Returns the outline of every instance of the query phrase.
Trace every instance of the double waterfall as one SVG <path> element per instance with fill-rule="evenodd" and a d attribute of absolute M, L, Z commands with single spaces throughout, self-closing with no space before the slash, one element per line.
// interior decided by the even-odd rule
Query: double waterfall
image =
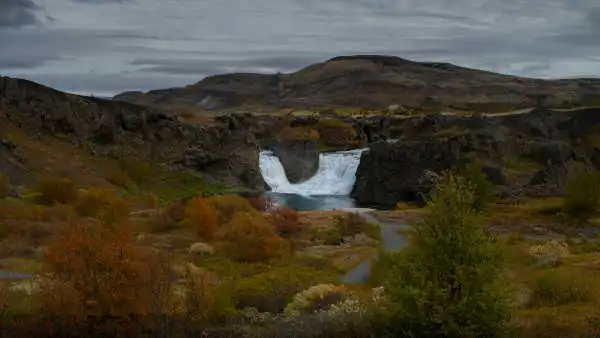
<path fill-rule="evenodd" d="M 289 194 L 293 194 L 305 196 L 348 196 L 352 191 L 355 181 L 355 175 L 360 162 L 361 153 L 367 149 L 358 149 L 354 150 L 326 153 L 321 153 L 319 157 L 319 166 L 315 175 L 308 180 L 295 184 L 290 183 L 285 173 L 285 171 L 279 159 L 270 151 L 262 151 L 260 154 L 260 170 L 264 180 L 274 193 Z"/>

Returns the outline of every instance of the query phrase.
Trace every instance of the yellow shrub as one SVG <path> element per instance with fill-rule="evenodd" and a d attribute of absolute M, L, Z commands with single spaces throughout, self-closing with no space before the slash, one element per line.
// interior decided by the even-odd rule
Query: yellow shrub
<path fill-rule="evenodd" d="M 563 268 L 545 272 L 536 278 L 532 294 L 532 301 L 534 306 L 557 306 L 575 303 L 593 302 L 597 301 L 596 291 L 598 291 L 596 286 L 595 280 L 581 271 L 570 268 Z"/>
<path fill-rule="evenodd" d="M 226 228 L 222 238 L 226 243 L 225 248 L 227 255 L 237 261 L 252 262 L 265 261 L 271 259 L 280 257 L 288 251 L 289 247 L 285 240 L 278 236 L 275 232 L 272 226 L 261 214 L 237 213 Z"/>
<path fill-rule="evenodd" d="M 529 255 L 534 258 L 538 266 L 557 266 L 561 264 L 564 258 L 569 255 L 569 250 L 568 245 L 564 242 L 555 240 L 551 240 L 540 245 L 536 245 L 532 246 L 529 250 Z"/>
<path fill-rule="evenodd" d="M 76 208 L 79 214 L 85 217 L 93 217 L 107 223 L 113 223 L 121 221 L 128 218 L 130 210 L 130 206 L 125 200 L 120 197 L 113 191 L 105 189 L 94 188 L 90 188 L 82 194 L 76 206 Z"/>
<path fill-rule="evenodd" d="M 50 205 L 58 203 L 63 204 L 72 204 L 76 202 L 78 198 L 78 190 L 75 184 L 70 179 L 54 178 L 46 178 L 38 181 L 35 186 L 35 190 L 39 193 L 38 199 L 41 204 Z"/>
<path fill-rule="evenodd" d="M 200 238 L 204 240 L 209 241 L 213 239 L 218 228 L 218 217 L 219 215 L 213 204 L 203 197 L 196 197 L 188 202 L 186 206 L 184 222 L 193 228 Z"/>
<path fill-rule="evenodd" d="M 289 316 L 296 317 L 302 315 L 310 314 L 316 311 L 323 310 L 332 305 L 340 303 L 343 299 L 347 297 L 347 292 L 343 287 L 330 284 L 321 284 L 312 287 L 296 295 L 293 300 L 285 309 L 285 314 Z"/>

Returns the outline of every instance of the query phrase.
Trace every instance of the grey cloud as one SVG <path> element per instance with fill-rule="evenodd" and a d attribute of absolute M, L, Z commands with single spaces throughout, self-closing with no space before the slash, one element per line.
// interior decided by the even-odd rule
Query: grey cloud
<path fill-rule="evenodd" d="M 0 0 L 0 27 L 19 27 L 38 24 L 40 21 L 37 16 L 39 10 L 41 10 L 41 7 L 31 0 Z"/>
<path fill-rule="evenodd" d="M 595 0 L 508 0 L 502 1 L 476 0 L 255 0 L 251 2 L 207 0 L 49 0 L 42 2 L 47 11 L 58 20 L 44 29 L 33 27 L 0 30 L 0 45 L 12 48 L 0 48 L 0 70 L 38 80 L 65 90 L 107 92 L 112 94 L 125 90 L 138 89 L 143 90 L 189 84 L 198 81 L 203 76 L 226 72 L 291 72 L 338 55 L 361 54 L 380 54 L 393 55 L 417 61 L 449 62 L 470 67 L 519 75 L 553 77 L 600 73 L 600 60 L 591 60 L 590 56 L 600 55 L 600 8 Z M 73 1 L 92 4 L 111 3 L 123 6 L 73 6 Z M 44 12 L 37 6 L 29 7 L 28 13 Z"/>
<path fill-rule="evenodd" d="M 119 3 L 123 3 L 132 1 L 134 0 L 72 0 L 73 2 L 87 4 L 100 4 Z"/>
<path fill-rule="evenodd" d="M 219 59 L 207 59 L 203 60 L 197 59 L 138 59 L 134 60 L 129 64 L 143 66 L 142 71 L 172 74 L 216 74 L 226 72 L 231 69 L 236 69 L 242 71 L 250 71 L 253 69 L 267 68 L 276 69 L 282 72 L 289 72 L 297 70 L 310 64 L 321 60 L 314 56 L 299 57 L 289 56 L 272 56 L 274 57 L 252 58 L 227 60 Z"/>

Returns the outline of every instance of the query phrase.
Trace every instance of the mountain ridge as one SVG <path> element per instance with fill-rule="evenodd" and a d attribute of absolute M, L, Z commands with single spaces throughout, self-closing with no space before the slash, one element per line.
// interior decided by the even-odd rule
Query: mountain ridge
<path fill-rule="evenodd" d="M 146 92 L 132 91 L 114 95 L 113 100 L 168 108 L 179 107 L 195 108 L 205 110 L 221 110 L 241 108 L 264 110 L 275 110 L 285 108 L 359 108 L 384 109 L 391 105 L 400 105 L 413 108 L 501 111 L 544 105 L 554 107 L 594 104 L 600 102 L 600 79 L 589 78 L 567 79 L 539 79 L 502 74 L 459 66 L 444 62 L 418 62 L 393 56 L 377 55 L 351 55 L 335 57 L 320 63 L 313 64 L 291 73 L 266 74 L 242 73 L 221 74 L 209 76 L 198 82 L 182 87 L 153 90 Z"/>

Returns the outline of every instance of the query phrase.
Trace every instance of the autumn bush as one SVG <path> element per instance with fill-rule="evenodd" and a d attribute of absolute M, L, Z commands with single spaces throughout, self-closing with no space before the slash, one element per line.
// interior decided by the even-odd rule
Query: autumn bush
<path fill-rule="evenodd" d="M 252 193 L 247 199 L 250 205 L 254 208 L 259 211 L 265 211 L 271 208 L 272 206 L 272 202 L 270 198 L 264 194 L 260 193 Z"/>
<path fill-rule="evenodd" d="M 225 243 L 224 247 L 227 255 L 236 261 L 247 262 L 255 262 L 266 261 L 280 257 L 289 250 L 289 245 L 284 239 L 277 235 L 272 225 L 261 214 L 238 213 L 234 217 L 227 225 L 221 238 Z"/>
<path fill-rule="evenodd" d="M 298 212 L 294 210 L 286 208 L 279 208 L 270 213 L 271 220 L 275 228 L 276 233 L 282 237 L 287 238 L 293 237 L 299 234 L 303 229 L 301 222 L 300 224 L 299 216 Z"/>
<path fill-rule="evenodd" d="M 305 126 L 297 127 L 293 127 L 287 126 L 282 128 L 278 135 L 278 138 L 283 141 L 308 140 L 317 140 L 321 137 L 318 131 L 309 127 L 303 127 Z"/>
<path fill-rule="evenodd" d="M 350 124 L 342 121 L 336 120 L 320 120 L 316 127 L 316 128 L 319 133 L 321 141 L 325 146 L 347 146 L 356 143 L 352 143 L 355 141 L 357 135 L 354 127 Z"/>
<path fill-rule="evenodd" d="M 3 173 L 0 172 L 0 199 L 3 199 L 9 196 L 10 192 L 10 181 L 8 177 L 8 176 Z"/>
<path fill-rule="evenodd" d="M 183 225 L 186 215 L 186 203 L 178 201 L 173 203 L 169 205 L 164 209 L 159 209 L 156 215 L 147 222 L 148 225 L 152 232 L 157 233 L 162 233 L 170 231 L 179 228 Z"/>
<path fill-rule="evenodd" d="M 8 309 L 8 282 L 4 281 L 0 281 L 0 323 L 1 323 Z"/>
<path fill-rule="evenodd" d="M 87 217 L 92 217 L 108 223 L 120 222 L 128 218 L 130 211 L 130 206 L 126 201 L 111 190 L 96 188 L 90 188 L 81 194 L 81 195 L 76 205 L 77 212 L 82 216 Z"/>
<path fill-rule="evenodd" d="M 108 181 L 113 184 L 119 187 L 123 188 L 127 188 L 130 183 L 132 180 L 127 173 L 120 169 L 116 168 L 115 168 L 108 171 L 105 176 Z"/>
<path fill-rule="evenodd" d="M 187 202 L 185 210 L 185 217 L 183 222 L 193 228 L 193 229 L 202 240 L 211 241 L 214 237 L 218 228 L 218 218 L 219 214 L 212 203 L 208 199 L 201 197 L 195 197 Z"/>
<path fill-rule="evenodd" d="M 96 223 L 74 223 L 63 230 L 48 246 L 45 252 L 45 262 L 48 268 L 48 273 L 44 275 L 41 299 L 44 312 L 53 318 L 75 318 L 84 320 L 95 319 L 119 319 L 141 323 L 149 316 L 166 314 L 167 304 L 170 287 L 169 267 L 167 261 L 158 255 L 152 248 L 139 245 L 135 241 L 130 228 L 124 224 L 117 227 L 109 227 Z"/>
<path fill-rule="evenodd" d="M 218 224 L 222 225 L 226 224 L 232 220 L 236 213 L 246 213 L 256 215 L 260 213 L 254 208 L 252 206 L 248 200 L 240 196 L 236 195 L 216 195 L 208 198 L 208 201 L 216 208 L 218 215 Z"/>
<path fill-rule="evenodd" d="M 39 193 L 38 200 L 40 204 L 49 205 L 60 203 L 61 204 L 74 204 L 78 198 L 78 190 L 76 185 L 71 180 L 64 178 L 45 178 L 37 181 L 34 188 Z"/>

